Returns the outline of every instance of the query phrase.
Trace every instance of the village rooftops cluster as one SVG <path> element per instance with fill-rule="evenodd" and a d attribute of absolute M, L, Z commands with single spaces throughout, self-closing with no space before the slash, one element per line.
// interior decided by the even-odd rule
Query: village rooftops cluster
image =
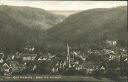
<path fill-rule="evenodd" d="M 68 44 L 67 47 L 67 53 L 63 53 L 63 52 L 56 55 L 54 54 L 49 53 L 45 54 L 40 52 L 36 53 L 18 53 L 17 51 L 15 55 L 11 55 L 9 56 L 5 59 L 4 53 L 0 53 L 0 69 L 3 73 L 4 71 L 4 75 L 9 75 L 14 71 L 18 71 L 20 70 L 24 72 L 24 70 L 28 69 L 28 71 L 35 72 L 33 71 L 39 72 L 44 71 L 41 69 L 46 69 L 45 66 L 47 67 L 48 63 L 50 65 L 50 69 L 54 75 L 55 72 L 56 73 L 62 72 L 66 70 L 72 69 L 76 71 L 86 70 L 86 74 L 91 74 L 93 71 L 98 70 L 107 70 L 107 65 L 105 66 L 101 63 L 104 63 L 105 60 L 108 64 L 109 67 L 109 62 L 110 64 L 113 60 L 119 62 L 120 62 L 122 58 L 124 62 L 128 62 L 127 50 L 125 48 L 111 49 L 105 48 L 100 50 L 88 49 L 86 54 L 80 51 L 69 50 L 71 49 Z"/>

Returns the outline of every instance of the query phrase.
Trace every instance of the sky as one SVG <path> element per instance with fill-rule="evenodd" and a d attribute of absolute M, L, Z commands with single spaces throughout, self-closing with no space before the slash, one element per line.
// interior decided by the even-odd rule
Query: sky
<path fill-rule="evenodd" d="M 27 0 L 29 1 L 21 0 L 1 0 L 0 4 L 1 3 L 4 5 L 19 6 L 28 6 L 32 7 L 41 8 L 47 10 L 85 10 L 95 8 L 108 8 L 112 7 L 121 6 L 127 5 L 127 1 L 39 1 L 41 0 L 35 1 L 31 1 Z"/>

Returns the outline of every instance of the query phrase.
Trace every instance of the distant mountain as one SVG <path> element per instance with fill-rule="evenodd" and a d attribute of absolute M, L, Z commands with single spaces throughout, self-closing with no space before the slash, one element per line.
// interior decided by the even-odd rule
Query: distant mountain
<path fill-rule="evenodd" d="M 30 44 L 41 44 L 43 35 L 42 37 L 44 31 L 52 27 L 63 20 L 65 17 L 60 15 L 56 15 L 44 10 L 36 8 L 27 7 L 23 7 L 11 6 L 1 5 L 0 8 L 0 49 L 7 49 L 5 48 L 14 49 L 21 48 L 23 46 Z"/>
<path fill-rule="evenodd" d="M 62 47 L 67 43 L 71 44 L 70 45 L 79 47 L 84 48 L 88 46 L 92 47 L 92 48 L 100 46 L 99 44 L 107 40 L 115 40 L 122 46 L 126 46 L 126 41 L 128 40 L 127 29 L 127 7 L 125 6 L 118 6 L 120 7 L 112 8 L 104 8 L 92 9 L 88 10 L 78 13 L 72 15 L 65 19 L 63 22 L 56 25 L 52 28 L 46 31 L 45 34 L 45 41 L 47 41 L 47 45 L 50 46 L 57 46 Z"/>
<path fill-rule="evenodd" d="M 54 14 L 49 12 L 42 9 L 37 8 L 25 7 L 8 6 L 4 5 L 6 6 L 2 5 L 4 6 L 0 6 L 0 12 L 1 18 L 2 16 L 5 21 L 6 21 L 4 17 L 7 16 L 5 17 L 11 17 L 9 18 L 13 19 L 18 22 L 22 24 L 27 26 L 37 28 L 35 29 L 39 28 L 42 28 L 44 30 L 51 28 L 51 27 L 60 22 L 66 17 L 63 16 Z M 7 25 L 5 24 L 3 23 L 3 25 Z M 4 14 L 5 16 L 3 16 Z M 2 21 L 2 18 L 1 19 Z"/>
<path fill-rule="evenodd" d="M 83 10 L 49 10 L 49 12 L 60 15 L 66 16 L 67 17 L 71 15 L 82 11 Z"/>

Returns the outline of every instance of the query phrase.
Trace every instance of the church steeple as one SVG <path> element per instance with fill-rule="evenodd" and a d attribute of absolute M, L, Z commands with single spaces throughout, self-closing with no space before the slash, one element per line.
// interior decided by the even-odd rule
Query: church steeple
<path fill-rule="evenodd" d="M 68 44 L 67 45 L 67 59 L 68 67 L 70 68 L 71 67 L 70 58 L 70 48 Z"/>

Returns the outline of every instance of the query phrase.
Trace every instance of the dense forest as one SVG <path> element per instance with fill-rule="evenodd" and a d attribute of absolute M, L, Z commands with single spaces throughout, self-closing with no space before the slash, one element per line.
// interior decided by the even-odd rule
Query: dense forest
<path fill-rule="evenodd" d="M 68 43 L 74 47 L 79 48 L 86 48 L 86 47 L 90 48 L 94 48 L 96 49 L 101 47 L 102 49 L 103 47 L 103 43 L 107 40 L 114 40 L 118 42 L 120 46 L 126 47 L 127 43 L 126 45 L 128 39 L 126 38 L 128 37 L 127 30 L 127 7 L 125 6 L 118 6 L 120 7 L 110 8 L 106 8 L 92 9 L 80 12 L 72 15 L 67 18 L 62 22 L 56 25 L 52 28 L 48 30 L 45 32 L 44 41 L 47 41 L 47 44 L 51 44 L 53 46 L 63 47 L 66 43 Z"/>
<path fill-rule="evenodd" d="M 23 7 L 9 6 L 4 5 L 0 6 L 0 50 L 13 50 L 15 51 L 20 50 L 24 47 L 30 45 L 34 46 L 39 45 L 41 45 L 43 40 L 42 41 L 44 31 L 51 28 L 58 23 L 62 21 L 65 17 L 60 15 L 56 15 L 42 9 L 27 7 Z"/>

